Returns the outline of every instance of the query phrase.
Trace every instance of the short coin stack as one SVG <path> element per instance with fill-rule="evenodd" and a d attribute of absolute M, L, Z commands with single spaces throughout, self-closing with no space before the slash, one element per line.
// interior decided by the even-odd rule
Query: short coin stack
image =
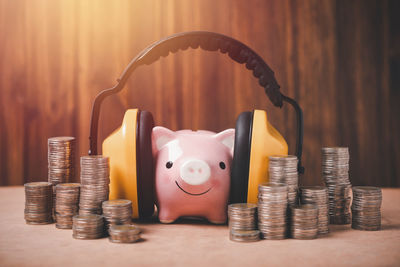
<path fill-rule="evenodd" d="M 258 190 L 259 190 L 258 197 L 258 227 L 261 233 L 263 238 L 268 239 L 284 239 L 286 236 L 286 219 L 288 200 L 288 190 L 286 184 L 279 184 L 265 183 L 259 185 Z"/>
<path fill-rule="evenodd" d="M 104 234 L 104 219 L 102 215 L 92 214 L 86 214 L 84 215 L 75 215 L 73 218 L 73 237 L 77 239 L 94 239 L 101 238 Z"/>
<path fill-rule="evenodd" d="M 256 230 L 231 230 L 230 233 L 230 240 L 238 242 L 252 242 L 260 240 L 260 231 Z"/>
<path fill-rule="evenodd" d="M 131 243 L 136 242 L 141 239 L 140 235 L 141 231 L 137 226 L 124 224 L 125 225 L 111 225 L 108 231 L 110 237 L 109 238 L 111 242 L 118 243 Z"/>
<path fill-rule="evenodd" d="M 317 205 L 318 209 L 318 234 L 327 234 L 329 231 L 328 224 L 329 226 L 328 199 L 328 192 L 326 187 L 320 186 L 310 186 L 306 187 L 300 187 L 301 204 L 313 204 Z"/>
<path fill-rule="evenodd" d="M 228 213 L 230 233 L 230 238 L 232 241 L 249 242 L 259 240 L 259 232 L 256 228 L 256 221 L 257 205 L 249 203 L 238 203 L 234 204 L 230 204 L 228 207 Z"/>
<path fill-rule="evenodd" d="M 335 224 L 349 224 L 351 220 L 350 208 L 351 198 L 351 184 L 349 180 L 349 151 L 347 147 L 326 147 L 322 149 L 322 174 L 329 193 L 329 207 L 330 223 Z"/>
<path fill-rule="evenodd" d="M 56 201 L 55 203 L 56 227 L 62 229 L 71 229 L 73 224 L 72 217 L 78 213 L 79 206 L 79 202 L 80 184 L 76 183 L 63 183 L 56 186 Z"/>
<path fill-rule="evenodd" d="M 31 183 L 27 183 L 24 185 L 25 191 L 25 205 L 24 216 L 27 224 L 47 224 L 53 222 L 52 217 L 52 212 L 53 202 L 52 197 L 53 193 L 52 188 L 52 184 L 47 182 L 33 182 Z"/>
<path fill-rule="evenodd" d="M 317 237 L 318 231 L 318 206 L 311 204 L 305 204 L 297 206 L 291 206 L 291 236 L 296 239 L 313 239 Z"/>
<path fill-rule="evenodd" d="M 375 231 L 381 229 L 381 214 L 380 209 L 382 201 L 382 193 L 380 188 L 367 186 L 357 186 L 353 188 L 353 202 L 351 207 L 352 211 L 352 229 Z"/>
<path fill-rule="evenodd" d="M 296 205 L 298 202 L 298 170 L 297 172 L 298 158 L 293 155 L 281 155 L 277 156 L 269 156 L 269 183 L 276 183 L 283 184 L 287 185 L 288 193 L 288 203 L 291 205 Z"/>
<path fill-rule="evenodd" d="M 114 200 L 104 201 L 102 204 L 103 215 L 105 219 L 105 222 L 107 226 L 127 224 L 131 224 L 132 212 L 132 202 L 129 200 L 119 199 Z"/>
<path fill-rule="evenodd" d="M 79 214 L 102 214 L 102 202 L 108 200 L 109 190 L 109 184 L 110 180 L 109 175 L 109 158 L 98 155 L 93 156 L 81 156 L 81 184 L 80 195 Z"/>
<path fill-rule="evenodd" d="M 234 204 L 229 204 L 228 209 L 229 225 L 230 229 L 239 230 L 253 230 L 257 228 L 256 225 L 256 218 L 257 206 L 256 204 L 246 203 L 238 203 Z"/>

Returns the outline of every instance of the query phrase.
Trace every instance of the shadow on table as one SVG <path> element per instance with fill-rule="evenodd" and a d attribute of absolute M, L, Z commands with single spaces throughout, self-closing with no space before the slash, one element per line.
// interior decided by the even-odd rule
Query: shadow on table
<path fill-rule="evenodd" d="M 196 217 L 183 217 L 170 224 L 180 224 L 199 225 L 207 225 L 222 226 L 226 226 L 227 224 L 228 223 L 222 224 L 214 224 L 205 219 Z M 158 220 L 157 216 L 153 216 L 153 217 L 136 220 L 132 221 L 137 224 L 140 225 L 158 224 L 162 223 Z M 169 224 L 165 224 L 163 225 L 167 225 Z"/>
<path fill-rule="evenodd" d="M 146 226 L 154 225 L 158 224 L 159 225 L 201 225 L 217 227 L 227 227 L 227 223 L 223 224 L 214 224 L 205 219 L 196 217 L 186 217 L 180 218 L 174 222 L 170 224 L 164 224 L 160 222 L 156 216 L 151 217 L 145 219 L 133 220 L 133 223 L 137 225 L 141 228 L 142 232 L 142 233 L 146 233 L 151 232 Z M 141 227 L 139 226 L 143 226 L 143 228 Z"/>
<path fill-rule="evenodd" d="M 330 233 L 335 232 L 339 232 L 351 230 L 351 224 L 340 225 L 334 224 L 330 224 L 329 227 Z"/>
<path fill-rule="evenodd" d="M 400 224 L 382 224 L 382 230 L 400 230 Z"/>

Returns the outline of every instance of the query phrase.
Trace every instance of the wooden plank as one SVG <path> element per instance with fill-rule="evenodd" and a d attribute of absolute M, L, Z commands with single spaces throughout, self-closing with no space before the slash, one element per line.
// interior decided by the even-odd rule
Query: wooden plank
<path fill-rule="evenodd" d="M 399 186 L 400 132 L 399 111 L 399 62 L 397 1 L 357 0 L 298 1 L 288 0 L 253 1 L 229 0 L 214 1 L 210 0 L 92 1 L 67 0 L 53 1 L 0 0 L 0 185 L 22 184 L 27 181 L 47 179 L 47 137 L 61 135 L 77 136 L 78 144 L 76 156 L 87 154 L 90 114 L 93 99 L 101 90 L 111 87 L 132 58 L 149 44 L 173 33 L 194 30 L 210 30 L 231 36 L 250 46 L 264 58 L 274 71 L 284 93 L 297 99 L 303 108 L 305 119 L 304 161 L 307 171 L 300 184 L 321 184 L 320 146 L 349 145 L 351 153 L 351 179 L 354 184 L 372 184 L 384 186 Z M 124 90 L 104 102 L 100 118 L 99 139 L 102 140 L 120 125 L 126 109 L 135 107 L 152 112 L 156 123 L 172 129 L 206 129 L 216 131 L 235 127 L 235 121 L 240 112 L 257 108 L 267 110 L 270 121 L 286 138 L 293 154 L 295 141 L 294 111 L 289 107 L 276 108 L 269 102 L 258 82 L 244 66 L 233 62 L 228 55 L 189 49 L 161 59 L 150 66 L 140 67 L 132 76 Z"/>

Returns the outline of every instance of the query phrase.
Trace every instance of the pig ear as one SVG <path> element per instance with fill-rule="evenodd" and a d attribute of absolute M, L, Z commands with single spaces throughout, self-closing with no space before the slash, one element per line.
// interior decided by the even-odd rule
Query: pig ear
<path fill-rule="evenodd" d="M 235 130 L 233 129 L 227 129 L 215 135 L 214 137 L 226 146 L 228 147 L 231 152 L 232 153 L 233 153 L 234 143 Z"/>
<path fill-rule="evenodd" d="M 153 150 L 159 150 L 166 144 L 170 141 L 174 139 L 175 139 L 175 132 L 172 131 L 164 127 L 158 126 L 157 126 L 153 128 L 152 132 L 152 136 Z"/>

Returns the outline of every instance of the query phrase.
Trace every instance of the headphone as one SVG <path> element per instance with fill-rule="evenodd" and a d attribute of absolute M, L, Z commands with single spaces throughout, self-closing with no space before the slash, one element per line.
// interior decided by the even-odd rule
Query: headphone
<path fill-rule="evenodd" d="M 89 141 L 90 145 L 89 155 L 98 155 L 97 145 L 98 125 L 101 104 L 105 98 L 121 91 L 134 70 L 141 65 L 150 65 L 161 57 L 166 57 L 170 52 L 174 53 L 180 50 L 185 50 L 190 47 L 194 49 L 199 47 L 208 51 L 219 51 L 223 53 L 227 53 L 229 57 L 240 64 L 245 64 L 246 68 L 252 71 L 272 103 L 277 107 L 282 107 L 283 102 L 290 104 L 296 112 L 297 127 L 296 148 L 295 154 L 298 158 L 298 170 L 300 174 L 304 173 L 304 168 L 301 163 L 303 136 L 303 117 L 301 108 L 296 101 L 280 93 L 280 87 L 275 78 L 274 73 L 261 57 L 246 45 L 230 37 L 217 33 L 201 31 L 194 31 L 175 34 L 165 38 L 147 47 L 131 61 L 113 87 L 102 91 L 96 97 L 92 109 Z M 249 201 L 250 187 L 256 190 L 258 184 L 253 180 L 252 169 L 264 159 L 259 156 L 261 143 L 265 142 L 265 129 L 280 137 L 287 148 L 286 142 L 267 120 L 266 112 L 261 110 L 255 110 L 251 112 L 242 112 L 236 122 L 235 133 L 234 154 L 232 163 L 231 174 L 230 203 L 240 203 Z M 154 211 L 154 168 L 152 152 L 151 136 L 154 122 L 151 112 L 136 110 L 135 116 L 129 116 L 133 123 L 133 130 L 135 137 L 132 147 L 136 159 L 130 167 L 137 171 L 129 179 L 134 179 L 133 183 L 136 187 L 132 201 L 137 203 L 137 211 L 134 217 L 144 217 L 151 216 Z"/>

